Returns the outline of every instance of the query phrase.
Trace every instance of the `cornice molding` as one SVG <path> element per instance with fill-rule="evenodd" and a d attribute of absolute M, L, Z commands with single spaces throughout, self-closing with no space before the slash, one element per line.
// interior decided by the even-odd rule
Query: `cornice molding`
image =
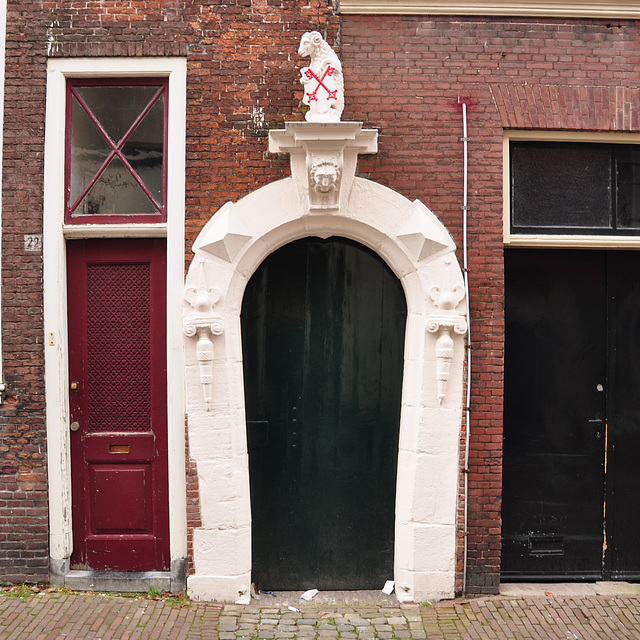
<path fill-rule="evenodd" d="M 340 0 L 340 12 L 344 14 L 403 14 L 432 15 L 477 15 L 500 16 L 622 19 L 640 19 L 640 4 L 635 0 L 616 1 L 612 0 L 545 0 L 541 1 L 525 0 L 472 0 L 465 2 L 458 0 Z"/>

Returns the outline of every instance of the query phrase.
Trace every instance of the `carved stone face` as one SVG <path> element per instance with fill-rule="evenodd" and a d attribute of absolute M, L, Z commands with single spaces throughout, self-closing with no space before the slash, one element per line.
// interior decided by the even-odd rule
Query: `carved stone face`
<path fill-rule="evenodd" d="M 302 36 L 298 50 L 298 54 L 302 56 L 311 56 L 314 50 L 319 43 L 322 39 L 322 38 L 319 32 L 307 32 Z"/>
<path fill-rule="evenodd" d="M 313 167 L 312 171 L 313 187 L 316 192 L 322 195 L 328 195 L 336 190 L 339 173 L 338 167 L 332 163 L 323 163 Z"/>

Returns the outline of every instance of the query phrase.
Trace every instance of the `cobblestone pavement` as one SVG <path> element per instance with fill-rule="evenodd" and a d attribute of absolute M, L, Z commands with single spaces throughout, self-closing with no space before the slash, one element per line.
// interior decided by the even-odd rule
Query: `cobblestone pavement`
<path fill-rule="evenodd" d="M 369 640 L 375 638 L 386 640 L 499 640 L 506 639 L 549 640 L 640 639 L 640 596 L 634 595 L 571 597 L 495 597 L 441 602 L 433 605 L 400 605 L 396 602 L 345 604 L 308 603 L 283 606 L 281 602 L 261 602 L 248 606 L 195 603 L 176 598 L 151 599 L 100 594 L 44 592 L 32 595 L 0 594 L 0 640 L 259 640 L 266 639 L 335 640 Z"/>

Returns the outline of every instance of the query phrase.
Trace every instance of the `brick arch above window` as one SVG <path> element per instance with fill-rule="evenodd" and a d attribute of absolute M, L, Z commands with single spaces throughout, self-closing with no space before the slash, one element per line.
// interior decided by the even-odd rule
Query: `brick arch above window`
<path fill-rule="evenodd" d="M 575 131 L 640 132 L 640 87 L 507 84 L 493 84 L 490 89 L 504 129 L 570 130 Z"/>

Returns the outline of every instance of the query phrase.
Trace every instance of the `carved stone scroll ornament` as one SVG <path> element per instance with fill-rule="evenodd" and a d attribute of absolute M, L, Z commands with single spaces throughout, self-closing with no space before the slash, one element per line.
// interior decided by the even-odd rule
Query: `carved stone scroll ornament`
<path fill-rule="evenodd" d="M 211 391 L 213 378 L 214 346 L 211 337 L 221 335 L 224 331 L 224 325 L 221 317 L 213 311 L 213 307 L 220 299 L 220 291 L 215 288 L 207 288 L 202 263 L 199 263 L 199 269 L 198 286 L 187 286 L 185 290 L 185 298 L 193 309 L 185 318 L 183 326 L 183 333 L 188 337 L 197 337 L 196 350 L 196 356 L 199 366 L 200 381 L 204 399 L 206 411 L 210 411 L 212 403 Z"/>
<path fill-rule="evenodd" d="M 436 306 L 436 310 L 430 314 L 427 324 L 427 330 L 431 333 L 439 333 L 436 343 L 436 365 L 438 398 L 440 405 L 444 401 L 451 363 L 453 357 L 454 345 L 451 333 L 463 335 L 467 332 L 467 321 L 464 315 L 455 310 L 465 296 L 464 287 L 458 285 L 452 288 L 450 283 L 449 268 L 452 259 L 448 257 L 445 261 L 445 276 L 442 288 L 434 285 L 430 289 L 430 295 Z"/>
<path fill-rule="evenodd" d="M 317 31 L 304 33 L 301 39 L 298 54 L 310 57 L 310 65 L 301 69 L 301 77 L 300 81 L 304 87 L 303 103 L 310 107 L 304 118 L 309 122 L 339 122 L 344 106 L 344 84 L 341 64 L 337 55 Z"/>

